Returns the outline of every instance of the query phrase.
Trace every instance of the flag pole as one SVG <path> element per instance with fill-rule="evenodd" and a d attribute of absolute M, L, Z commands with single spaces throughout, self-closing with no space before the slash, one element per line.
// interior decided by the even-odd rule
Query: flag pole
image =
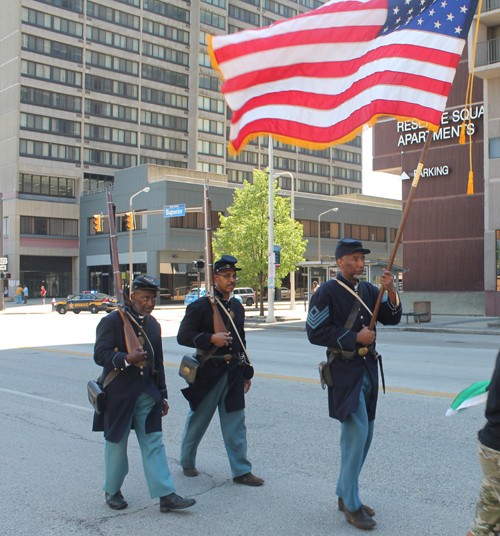
<path fill-rule="evenodd" d="M 415 174 L 400 225 L 396 236 L 392 252 L 387 265 L 387 270 L 391 270 L 395 259 L 409 212 L 412 201 L 416 191 L 423 167 L 425 158 L 431 142 L 432 137 L 432 133 L 428 130 L 427 138 L 421 154 L 417 169 Z M 375 325 L 382 300 L 385 290 L 383 286 L 381 286 L 379 294 L 369 326 L 369 330 L 373 330 Z"/>

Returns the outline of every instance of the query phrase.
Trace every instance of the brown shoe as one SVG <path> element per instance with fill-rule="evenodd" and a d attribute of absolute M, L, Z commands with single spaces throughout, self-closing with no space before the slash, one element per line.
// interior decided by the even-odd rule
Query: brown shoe
<path fill-rule="evenodd" d="M 195 477 L 199 475 L 199 473 L 197 469 L 195 468 L 184 468 L 183 466 L 183 474 L 187 477 Z"/>
<path fill-rule="evenodd" d="M 263 484 L 264 483 L 264 479 L 257 477 L 250 472 L 243 475 L 236 477 L 233 478 L 233 482 L 250 486 L 259 486 Z"/>
<path fill-rule="evenodd" d="M 362 510 L 367 514 L 372 517 L 375 516 L 375 512 L 373 509 L 366 505 L 362 505 Z M 345 510 L 345 506 L 343 502 L 343 499 L 339 497 L 338 500 L 338 509 L 342 512 L 346 511 Z"/>
<path fill-rule="evenodd" d="M 356 527 L 362 530 L 372 530 L 376 526 L 376 522 L 374 519 L 364 512 L 362 508 L 361 508 L 355 512 L 351 512 L 345 508 L 344 513 L 347 521 Z"/>

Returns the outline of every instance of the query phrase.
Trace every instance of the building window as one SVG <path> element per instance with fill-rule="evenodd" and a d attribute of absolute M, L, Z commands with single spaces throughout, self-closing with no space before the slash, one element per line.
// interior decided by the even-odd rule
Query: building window
<path fill-rule="evenodd" d="M 197 171 L 209 172 L 211 173 L 222 174 L 224 173 L 223 169 L 223 165 L 216 164 L 204 162 L 197 162 Z"/>
<path fill-rule="evenodd" d="M 259 20 L 259 14 L 237 7 L 229 3 L 228 10 L 229 17 L 231 17 L 243 21 L 258 27 L 260 25 Z"/>
<path fill-rule="evenodd" d="M 115 0 L 120 3 L 130 5 L 134 7 L 140 8 L 140 0 Z"/>
<path fill-rule="evenodd" d="M 138 87 L 137 85 L 121 82 L 107 78 L 87 74 L 85 78 L 85 88 L 88 90 L 120 96 L 125 98 L 137 100 L 138 98 Z"/>
<path fill-rule="evenodd" d="M 93 17 L 102 20 L 133 29 L 139 29 L 140 25 L 140 19 L 138 16 L 97 4 L 89 0 L 87 2 L 87 16 Z"/>
<path fill-rule="evenodd" d="M 386 242 L 386 227 L 375 227 L 371 226 L 348 224 L 344 224 L 344 236 L 347 238 L 351 238 L 360 240 L 365 241 L 369 241 Z"/>
<path fill-rule="evenodd" d="M 101 190 L 105 190 L 106 181 L 113 185 L 114 177 L 112 176 L 96 174 L 84 173 L 83 187 L 83 191 L 85 192 Z"/>
<path fill-rule="evenodd" d="M 349 162 L 357 164 L 361 164 L 361 153 L 355 153 L 348 151 L 343 150 L 334 148 L 333 151 L 333 159 L 343 161 Z"/>
<path fill-rule="evenodd" d="M 81 112 L 81 98 L 45 90 L 36 89 L 22 86 L 21 89 L 21 102 L 23 103 L 77 112 Z"/>
<path fill-rule="evenodd" d="M 251 5 L 258 7 L 260 7 L 260 0 L 241 0 L 244 2 Z M 291 0 L 293 1 L 295 0 Z"/>
<path fill-rule="evenodd" d="M 83 13 L 83 0 L 35 0 L 37 1 L 46 4 L 55 6 L 64 9 L 78 13 Z"/>
<path fill-rule="evenodd" d="M 45 80 L 70 86 L 78 87 L 82 87 L 82 74 L 78 72 L 57 67 L 42 64 L 31 61 L 23 60 L 21 62 L 21 74 L 28 77 Z"/>
<path fill-rule="evenodd" d="M 215 156 L 224 157 L 224 145 L 220 143 L 206 141 L 202 140 L 198 140 L 198 154 L 205 154 Z"/>
<path fill-rule="evenodd" d="M 188 88 L 188 77 L 187 75 L 161 68 L 148 65 L 142 63 L 142 78 L 152 80 L 159 82 L 179 87 Z"/>
<path fill-rule="evenodd" d="M 286 144 L 283 143 L 276 140 L 273 140 L 273 147 L 276 149 L 295 153 L 296 151 L 296 147 L 292 145 Z"/>
<path fill-rule="evenodd" d="M 390 242 L 393 243 L 395 242 L 398 230 L 397 228 L 390 228 Z"/>
<path fill-rule="evenodd" d="M 19 146 L 19 155 L 24 156 L 56 160 L 65 160 L 71 162 L 80 163 L 80 148 L 52 143 L 43 142 L 30 140 L 20 139 Z"/>
<path fill-rule="evenodd" d="M 93 51 L 87 50 L 86 53 L 86 64 L 95 66 L 100 68 L 123 73 L 133 76 L 138 76 L 139 66 L 139 62 L 132 61 Z"/>
<path fill-rule="evenodd" d="M 73 121 L 65 120 L 25 113 L 21 111 L 20 118 L 20 125 L 21 129 L 35 131 L 48 132 L 59 135 L 75 137 L 81 137 L 81 123 Z"/>
<path fill-rule="evenodd" d="M 138 53 L 139 51 L 139 40 L 134 38 L 112 32 L 91 26 L 87 26 L 86 33 L 87 40 L 103 44 L 109 46 L 126 50 L 131 52 Z"/>
<path fill-rule="evenodd" d="M 142 214 L 139 212 L 134 212 L 134 230 L 143 230 L 147 229 L 147 214 Z M 129 231 L 126 224 L 126 215 L 121 215 L 116 217 L 116 230 L 119 232 L 127 232 Z M 93 218 L 90 219 L 93 220 Z"/>
<path fill-rule="evenodd" d="M 187 154 L 187 140 L 180 139 L 176 138 L 171 138 L 155 135 L 141 133 L 141 148 L 149 148 L 157 150 L 173 152 L 184 154 Z"/>
<path fill-rule="evenodd" d="M 346 180 L 350 180 L 354 181 L 361 182 L 362 176 L 361 171 L 359 170 L 348 169 L 336 166 L 333 166 L 332 171 L 332 175 L 334 178 L 338 178 Z"/>
<path fill-rule="evenodd" d="M 204 31 L 200 31 L 199 34 L 199 43 L 203 45 L 208 45 L 209 43 L 209 36 L 210 34 Z"/>
<path fill-rule="evenodd" d="M 30 25 L 47 29 L 56 32 L 72 36 L 79 37 L 83 36 L 83 23 L 74 22 L 69 20 L 31 9 L 22 7 L 22 21 Z"/>
<path fill-rule="evenodd" d="M 299 184 L 298 189 L 299 191 L 312 193 L 324 195 L 330 195 L 330 185 L 327 183 L 313 181 L 299 180 Z"/>
<path fill-rule="evenodd" d="M 500 137 L 496 137 L 498 138 L 490 138 L 489 141 L 489 158 L 491 159 L 496 158 L 500 158 Z"/>
<path fill-rule="evenodd" d="M 82 48 L 30 35 L 22 33 L 21 45 L 23 49 L 35 52 L 39 54 L 47 55 L 64 60 L 82 63 Z"/>
<path fill-rule="evenodd" d="M 30 194 L 51 196 L 58 197 L 75 198 L 75 179 L 44 176 L 28 174 L 19 174 L 19 193 L 26 193 Z"/>
<path fill-rule="evenodd" d="M 137 164 L 137 156 L 94 149 L 84 149 L 84 163 L 99 166 L 122 168 L 135 167 Z"/>
<path fill-rule="evenodd" d="M 362 147 L 362 137 L 360 136 L 356 136 L 355 138 L 350 141 L 345 143 L 345 145 L 348 145 L 358 147 Z"/>
<path fill-rule="evenodd" d="M 137 146 L 137 132 L 102 126 L 97 125 L 85 124 L 84 133 L 85 139 L 89 139 L 113 143 L 133 146 Z"/>
<path fill-rule="evenodd" d="M 330 165 L 319 164 L 314 162 L 304 161 L 299 160 L 299 172 L 310 174 L 323 176 L 328 177 L 330 176 Z"/>
<path fill-rule="evenodd" d="M 286 6 L 277 2 L 273 0 L 263 0 L 263 8 L 287 18 L 293 17 L 297 15 L 297 10 Z"/>
<path fill-rule="evenodd" d="M 163 2 L 159 0 L 143 0 L 143 8 L 144 10 L 159 14 L 166 17 L 183 22 L 188 23 L 190 22 L 189 11 L 181 8 L 174 5 Z"/>
<path fill-rule="evenodd" d="M 224 123 L 217 121 L 204 118 L 198 118 L 198 131 L 205 132 L 217 135 L 224 136 Z"/>
<path fill-rule="evenodd" d="M 206 75 L 200 73 L 199 78 L 199 87 L 202 88 L 214 91 L 219 91 L 219 86 L 221 82 L 220 79 Z"/>
<path fill-rule="evenodd" d="M 63 236 L 78 237 L 78 220 L 41 217 L 24 216 L 20 216 L 20 235 L 40 235 Z"/>
<path fill-rule="evenodd" d="M 199 65 L 208 68 L 212 68 L 211 63 L 210 56 L 207 54 L 203 52 L 199 52 Z"/>
<path fill-rule="evenodd" d="M 255 166 L 258 165 L 258 152 L 242 151 L 238 155 L 234 156 L 229 156 L 228 154 L 227 160 L 230 161 L 238 162 L 246 164 L 250 164 Z"/>
<path fill-rule="evenodd" d="M 187 162 L 176 161 L 157 158 L 141 156 L 140 161 L 141 165 L 146 164 L 150 164 L 166 166 L 182 168 L 187 168 Z"/>
<path fill-rule="evenodd" d="M 225 17 L 212 12 L 206 11 L 202 9 L 200 11 L 200 22 L 214 27 L 219 28 L 225 30 Z"/>
<path fill-rule="evenodd" d="M 311 9 L 315 9 L 319 7 L 325 3 L 318 0 L 299 0 L 300 5 Z"/>
<path fill-rule="evenodd" d="M 266 26 L 270 26 L 276 22 L 276 20 L 275 20 L 263 15 L 262 18 L 262 23 L 263 27 Z"/>
<path fill-rule="evenodd" d="M 109 117 L 117 120 L 137 123 L 138 113 L 137 109 L 120 105 L 114 104 L 93 100 L 86 98 L 85 101 L 85 114 L 104 117 Z"/>
<path fill-rule="evenodd" d="M 273 158 L 274 167 L 277 169 L 285 170 L 290 171 L 295 171 L 296 169 L 296 161 L 293 159 L 275 156 Z"/>
<path fill-rule="evenodd" d="M 149 102 L 160 105 L 183 109 L 188 110 L 188 98 L 185 96 L 178 95 L 158 90 L 148 88 L 143 86 L 141 89 L 141 100 L 145 102 Z"/>
<path fill-rule="evenodd" d="M 188 132 L 188 123 L 187 118 L 170 115 L 154 112 L 147 112 L 143 110 L 141 113 L 141 124 L 147 124 L 167 129 L 179 131 L 184 132 Z"/>
<path fill-rule="evenodd" d="M 229 182 L 242 184 L 245 180 L 250 183 L 253 183 L 253 172 L 233 169 L 227 169 L 228 181 Z"/>
<path fill-rule="evenodd" d="M 224 0 L 201 0 L 205 3 L 220 7 L 224 9 L 225 9 L 226 5 L 226 1 Z"/>
<path fill-rule="evenodd" d="M 215 99 L 208 97 L 198 96 L 198 109 L 212 112 L 220 114 L 224 114 L 224 102 L 221 100 Z"/>
<path fill-rule="evenodd" d="M 230 24 L 228 24 L 228 34 L 232 34 L 240 31 L 244 31 L 242 30 L 244 29 L 237 26 Z"/>
<path fill-rule="evenodd" d="M 160 59 L 168 62 L 180 65 L 189 66 L 189 56 L 187 53 L 179 51 L 166 47 L 161 46 L 147 42 L 143 42 L 142 55 Z"/>
<path fill-rule="evenodd" d="M 204 217 L 203 213 L 188 213 L 183 217 L 169 218 L 171 228 L 179 228 L 200 229 L 205 229 Z M 216 229 L 216 228 L 220 227 L 220 222 L 219 213 L 215 211 L 212 211 L 211 216 L 212 224 L 212 228 Z"/>
<path fill-rule="evenodd" d="M 336 195 L 355 194 L 359 194 L 361 193 L 361 189 L 357 188 L 353 188 L 342 186 L 334 185 L 333 188 L 332 195 Z"/>
<path fill-rule="evenodd" d="M 189 44 L 189 32 L 176 28 L 146 19 L 143 19 L 143 32 L 149 34 L 158 36 L 169 40 L 186 44 Z"/>
<path fill-rule="evenodd" d="M 316 157 L 325 158 L 329 159 L 330 157 L 330 150 L 329 148 L 322 150 L 313 150 L 301 147 L 300 146 L 298 150 L 299 154 L 304 154 Z"/>

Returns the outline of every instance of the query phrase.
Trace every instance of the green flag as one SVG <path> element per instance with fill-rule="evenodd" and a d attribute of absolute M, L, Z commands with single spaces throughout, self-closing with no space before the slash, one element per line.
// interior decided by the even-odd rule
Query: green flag
<path fill-rule="evenodd" d="M 461 392 L 459 394 L 454 400 L 450 407 L 446 412 L 446 416 L 451 416 L 456 414 L 462 410 L 473 406 L 478 405 L 487 400 L 488 394 L 487 390 L 490 384 L 490 381 L 483 381 L 479 382 L 476 382 Z"/>

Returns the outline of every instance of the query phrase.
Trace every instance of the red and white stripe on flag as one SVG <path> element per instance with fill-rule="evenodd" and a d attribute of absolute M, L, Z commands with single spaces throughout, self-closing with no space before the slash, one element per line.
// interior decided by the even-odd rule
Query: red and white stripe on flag
<path fill-rule="evenodd" d="M 455 29 L 456 36 L 441 33 L 430 25 L 436 19 L 425 19 L 429 32 L 410 16 L 406 25 L 395 20 L 392 28 L 386 25 L 396 8 L 386 0 L 333 0 L 311 12 L 276 23 L 269 27 L 213 37 L 209 49 L 214 67 L 221 72 L 224 80 L 222 91 L 232 112 L 229 153 L 238 154 L 248 142 L 258 136 L 271 134 L 280 141 L 314 149 L 321 149 L 336 143 L 349 141 L 367 125 L 373 125 L 380 116 L 393 116 L 403 119 L 414 119 L 427 124 L 429 129 L 437 131 L 465 41 L 461 28 Z M 433 5 L 434 1 L 405 0 L 400 2 L 402 8 L 412 2 L 423 10 Z M 459 1 L 471 7 L 471 0 Z M 458 0 L 448 0 L 458 5 Z M 421 17 L 430 15 L 424 11 Z"/>

